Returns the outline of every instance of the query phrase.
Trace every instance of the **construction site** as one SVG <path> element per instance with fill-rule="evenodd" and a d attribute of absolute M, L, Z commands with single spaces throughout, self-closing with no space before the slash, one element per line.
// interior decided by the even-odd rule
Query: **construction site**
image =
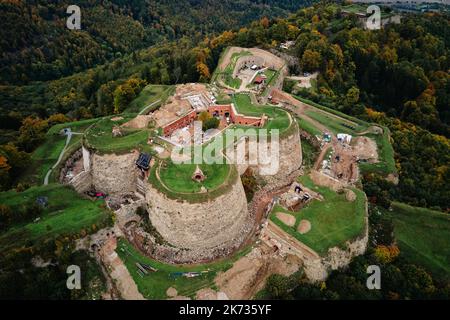
<path fill-rule="evenodd" d="M 367 201 L 363 192 L 356 188 L 360 170 L 367 170 L 386 160 L 379 152 L 384 129 L 353 119 L 346 118 L 299 100 L 281 90 L 288 68 L 282 59 L 264 50 L 232 47 L 227 49 L 220 60 L 217 71 L 209 84 L 195 83 L 176 85 L 167 99 L 159 99 L 160 106 L 135 115 L 125 113 L 93 122 L 83 132 L 80 148 L 66 157 L 59 167 L 58 182 L 70 185 L 79 193 L 91 199 L 103 199 L 116 216 L 113 232 L 100 233 L 83 240 L 83 246 L 92 251 L 103 266 L 115 296 L 132 299 L 250 299 L 262 289 L 267 278 L 274 273 L 288 275 L 302 271 L 311 282 L 324 280 L 330 271 L 346 265 L 352 257 L 363 253 L 367 243 Z M 191 154 L 184 154 L 184 163 L 175 163 L 171 157 L 175 147 L 197 144 L 204 148 L 219 135 L 234 128 L 275 129 L 280 131 L 278 171 L 270 175 L 263 175 L 265 165 L 252 163 L 194 164 L 189 162 Z M 320 150 L 312 168 L 304 168 L 300 135 L 313 139 Z M 194 139 L 194 122 L 203 117 L 217 120 L 216 134 L 208 135 L 202 131 L 200 141 Z M 248 199 L 241 176 L 250 172 L 259 180 L 252 199 Z M 230 85 L 230 79 L 239 79 L 237 88 Z M 246 147 L 244 159 L 251 160 Z M 236 150 L 246 139 L 235 143 Z"/>

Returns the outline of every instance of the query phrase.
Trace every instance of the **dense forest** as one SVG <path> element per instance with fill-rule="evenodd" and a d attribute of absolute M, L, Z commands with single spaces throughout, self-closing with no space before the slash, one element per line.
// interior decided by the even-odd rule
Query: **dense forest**
<path fill-rule="evenodd" d="M 171 84 L 209 80 L 221 53 L 227 46 L 260 47 L 274 51 L 282 41 L 295 40 L 295 46 L 288 52 L 297 63 L 291 67 L 291 72 L 320 71 L 314 90 L 298 90 L 295 94 L 368 121 L 385 125 L 390 129 L 399 179 L 398 186 L 375 173 L 363 176 L 362 184 L 370 202 L 371 246 L 366 254 L 355 259 L 347 270 L 336 271 L 326 282 L 319 285 L 309 285 L 296 278 L 271 277 L 265 292 L 265 298 L 363 299 L 440 298 L 449 296 L 449 286 L 437 281 L 424 269 L 404 259 L 395 245 L 390 221 L 379 219 L 378 211 L 389 209 L 393 200 L 449 212 L 450 184 L 450 72 L 450 17 L 440 13 L 405 14 L 401 23 L 376 31 L 362 30 L 355 16 L 343 17 L 339 4 L 324 1 L 311 7 L 288 13 L 315 1 L 271 0 L 228 0 L 104 1 L 85 1 L 78 2 L 82 9 L 82 31 L 70 31 L 65 26 L 67 1 L 1 1 L 0 124 L 0 190 L 15 188 L 20 191 L 27 187 L 18 183 L 21 171 L 26 167 L 32 151 L 42 142 L 49 127 L 60 122 L 98 117 L 120 112 L 146 83 Z M 62 278 L 54 278 L 66 265 L 89 257 L 74 256 L 64 251 L 64 238 L 48 244 L 46 251 L 58 253 L 47 258 L 63 262 L 47 272 L 36 268 L 9 272 L 0 278 L 0 298 L 2 289 L 16 287 L 18 297 L 25 295 L 32 298 L 71 298 L 60 290 L 64 285 Z M 390 272 L 381 292 L 368 291 L 364 286 L 365 267 L 370 264 L 383 264 Z M 30 260 L 32 253 L 25 249 L 4 260 L 10 270 L 19 269 Z M 33 220 L 36 213 L 23 207 L 22 213 L 14 223 Z M 38 285 L 30 293 L 26 282 L 33 278 Z"/>
<path fill-rule="evenodd" d="M 194 42 L 206 35 L 221 32 L 230 28 L 230 26 L 239 27 L 263 16 L 273 17 L 284 15 L 312 1 L 272 0 L 230 0 L 218 1 L 196 0 L 142 0 L 125 1 L 121 0 L 99 1 L 84 0 L 75 2 L 81 9 L 81 30 L 73 31 L 66 28 L 66 19 L 70 16 L 66 12 L 67 7 L 73 3 L 69 1 L 0 1 L 0 8 L 2 19 L 0 19 L 0 84 L 24 84 L 31 81 L 55 79 L 78 72 L 121 56 L 125 54 L 163 42 L 178 39 L 186 35 Z"/>

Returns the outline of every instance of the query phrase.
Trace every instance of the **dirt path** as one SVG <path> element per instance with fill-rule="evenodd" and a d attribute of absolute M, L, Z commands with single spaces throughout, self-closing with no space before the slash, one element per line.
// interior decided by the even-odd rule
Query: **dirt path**
<path fill-rule="evenodd" d="M 56 162 L 47 172 L 43 182 L 44 185 L 48 185 L 49 178 L 51 173 L 58 165 L 61 161 L 64 154 L 71 140 L 73 134 L 81 134 L 83 133 L 71 132 L 70 130 L 67 134 L 67 136 L 65 144 L 59 155 L 59 156 Z"/>
<path fill-rule="evenodd" d="M 110 238 L 100 249 L 99 254 L 100 258 L 112 279 L 115 286 L 119 292 L 122 299 L 129 300 L 145 300 L 141 293 L 138 290 L 137 286 L 129 272 L 127 268 L 116 252 L 117 242 L 116 238 Z"/>
<path fill-rule="evenodd" d="M 278 196 L 287 191 L 292 183 L 302 174 L 302 170 L 296 170 L 289 175 L 273 184 L 269 184 L 265 186 L 261 189 L 256 192 L 252 200 L 248 206 L 250 214 L 254 216 L 255 218 L 254 230 L 250 233 L 253 237 L 255 233 L 259 228 L 261 224 L 266 217 L 269 207 L 273 201 L 274 197 Z M 251 236 L 249 240 L 253 239 Z"/>
<path fill-rule="evenodd" d="M 294 250 L 300 252 L 302 256 L 306 255 L 310 257 L 318 259 L 320 258 L 319 254 L 312 249 L 301 242 L 289 234 L 285 232 L 273 222 L 269 221 L 267 228 L 267 233 L 272 235 L 277 237 L 275 238 L 280 241 L 285 245 L 291 250 Z"/>
<path fill-rule="evenodd" d="M 328 144 L 325 144 L 321 150 L 321 151 L 317 158 L 313 167 L 315 170 L 319 170 L 324 157 L 326 154 L 328 150 L 332 145 L 331 143 L 326 143 Z"/>

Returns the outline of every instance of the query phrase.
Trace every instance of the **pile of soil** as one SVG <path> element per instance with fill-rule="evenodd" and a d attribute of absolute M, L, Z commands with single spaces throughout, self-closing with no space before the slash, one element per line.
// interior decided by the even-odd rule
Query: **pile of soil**
<path fill-rule="evenodd" d="M 309 220 L 301 220 L 297 228 L 297 231 L 301 234 L 305 234 L 310 231 L 311 227 L 311 224 Z"/>
<path fill-rule="evenodd" d="M 290 227 L 294 226 L 296 221 L 295 217 L 289 214 L 281 212 L 277 212 L 276 215 L 277 218 L 285 224 Z"/>

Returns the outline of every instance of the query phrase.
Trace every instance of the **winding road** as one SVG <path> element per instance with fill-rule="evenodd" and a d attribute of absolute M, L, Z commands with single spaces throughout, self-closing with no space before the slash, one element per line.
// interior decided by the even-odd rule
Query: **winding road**
<path fill-rule="evenodd" d="M 81 134 L 83 133 L 73 132 L 69 129 L 66 133 L 67 138 L 64 146 L 60 153 L 58 158 L 56 162 L 48 171 L 44 179 L 43 185 L 48 185 L 48 182 L 51 172 L 57 167 L 61 160 L 71 140 L 73 134 Z"/>

